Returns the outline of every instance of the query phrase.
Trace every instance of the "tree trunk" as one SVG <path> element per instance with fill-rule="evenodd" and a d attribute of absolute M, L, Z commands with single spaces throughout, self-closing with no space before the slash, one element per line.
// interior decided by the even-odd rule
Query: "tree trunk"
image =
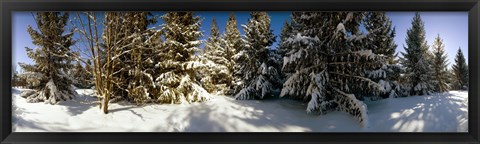
<path fill-rule="evenodd" d="M 108 107 L 109 95 L 107 94 L 108 95 L 104 95 L 103 108 L 104 113 L 107 114 L 108 112 Z"/>

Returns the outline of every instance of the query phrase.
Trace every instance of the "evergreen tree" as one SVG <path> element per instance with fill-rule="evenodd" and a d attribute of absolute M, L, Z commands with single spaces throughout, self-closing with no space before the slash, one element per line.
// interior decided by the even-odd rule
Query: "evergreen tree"
<path fill-rule="evenodd" d="M 368 49 L 371 49 L 373 53 L 384 56 L 386 65 L 381 67 L 375 67 L 368 72 L 369 78 L 382 85 L 385 90 L 383 93 L 365 93 L 361 89 L 359 93 L 363 95 L 371 95 L 378 96 L 378 98 L 384 98 L 401 96 L 406 94 L 404 86 L 399 83 L 400 75 L 402 69 L 397 60 L 395 60 L 396 55 L 395 52 L 397 46 L 394 41 L 395 33 L 395 29 L 392 25 L 392 21 L 388 18 L 385 12 L 367 12 L 364 19 L 364 24 L 365 28 L 368 33 L 367 37 L 364 42 Z M 375 99 L 376 97 L 372 97 Z"/>
<path fill-rule="evenodd" d="M 231 74 L 228 68 L 231 64 L 227 57 L 225 49 L 222 47 L 220 33 L 218 28 L 217 23 L 215 18 L 213 18 L 211 28 L 210 36 L 205 44 L 204 51 L 204 55 L 203 55 L 211 66 L 207 70 L 206 74 L 202 79 L 204 86 L 208 92 L 219 91 L 223 93 L 227 92 L 227 86 L 232 80 Z"/>
<path fill-rule="evenodd" d="M 445 92 L 449 90 L 448 81 L 448 73 L 447 68 L 448 64 L 447 60 L 447 56 L 445 53 L 443 41 L 438 34 L 434 41 L 432 46 L 433 48 L 433 61 L 432 65 L 433 69 L 434 84 L 435 88 L 434 90 L 437 92 Z"/>
<path fill-rule="evenodd" d="M 468 64 L 467 66 L 465 58 L 464 56 L 460 48 L 459 48 L 455 58 L 455 63 L 452 67 L 453 75 L 453 88 L 459 90 L 467 90 L 469 85 L 468 86 L 469 79 Z"/>
<path fill-rule="evenodd" d="M 120 57 L 122 61 L 121 63 L 125 65 L 126 64 L 128 68 L 125 72 L 127 73 L 125 77 L 127 80 L 122 82 L 126 82 L 124 89 L 128 90 L 127 93 L 127 100 L 134 102 L 139 105 L 150 101 L 151 99 L 150 91 L 155 88 L 152 73 L 154 66 L 154 62 L 151 58 L 153 54 L 153 48 L 154 44 L 150 41 L 155 32 L 147 27 L 150 25 L 156 23 L 156 19 L 154 18 L 150 12 L 126 12 L 122 13 L 123 25 L 122 29 L 127 39 L 125 44 L 130 46 L 125 47 L 125 50 L 130 52 L 123 55 L 125 57 Z"/>
<path fill-rule="evenodd" d="M 51 12 L 36 12 L 35 19 L 38 29 L 38 30 L 33 29 L 30 25 L 27 30 L 32 38 L 32 43 L 40 47 L 34 50 L 30 48 L 26 48 L 27 54 L 36 64 L 28 64 L 20 63 L 21 68 L 26 71 L 24 75 L 31 84 L 34 91 L 26 91 L 22 96 L 27 98 L 27 102 L 42 102 L 54 104 L 62 100 L 72 99 L 76 93 L 72 88 L 72 82 L 70 77 L 66 73 L 67 70 L 72 68 L 73 66 L 71 62 L 75 56 L 70 50 L 70 47 L 75 43 L 72 39 L 73 31 L 65 32 L 65 27 L 67 24 L 69 17 L 69 13 Z"/>
<path fill-rule="evenodd" d="M 291 22 L 285 21 L 280 34 L 280 40 L 278 43 L 277 51 L 278 53 L 278 58 L 275 58 L 278 65 L 277 69 L 279 70 L 283 69 L 281 68 L 283 61 L 283 57 L 285 57 L 290 49 L 287 46 L 285 42 L 289 37 L 296 34 L 296 33 L 294 30 L 295 21 L 292 20 Z M 284 83 L 285 79 L 289 77 L 292 74 L 290 73 L 285 73 L 282 71 L 281 70 L 279 74 L 281 77 L 281 83 Z"/>
<path fill-rule="evenodd" d="M 202 41 L 198 39 L 202 36 L 200 29 L 201 24 L 200 17 L 194 16 L 194 12 L 169 12 L 161 17 L 165 23 L 165 24 L 162 30 L 165 42 L 161 52 L 156 54 L 162 59 L 154 66 L 159 69 L 159 76 L 155 78 L 156 93 L 155 93 L 154 98 L 156 102 L 167 103 L 186 103 L 204 101 L 208 99 L 210 95 L 198 84 L 196 71 L 206 67 L 200 61 L 198 56 L 194 54 L 200 51 L 198 47 Z"/>
<path fill-rule="evenodd" d="M 429 48 L 426 41 L 425 36 L 424 22 L 422 20 L 418 11 L 412 21 L 412 27 L 407 30 L 407 34 L 405 52 L 402 52 L 403 57 L 401 62 L 405 69 L 405 76 L 407 80 L 407 84 L 410 88 L 410 95 L 426 95 L 431 93 L 434 89 L 432 82 L 433 77 L 431 76 L 433 71 L 430 63 L 431 57 L 428 50 Z"/>
<path fill-rule="evenodd" d="M 234 55 L 241 51 L 242 45 L 242 41 L 240 36 L 240 32 L 238 29 L 237 21 L 235 16 L 233 12 L 229 15 L 226 26 L 222 41 L 222 46 L 224 47 L 225 51 L 225 58 L 228 60 L 227 69 L 230 74 L 226 79 L 229 80 L 227 83 L 228 90 L 226 94 L 232 94 L 237 92 L 241 89 L 234 83 L 240 80 L 240 76 L 234 72 L 239 71 L 240 67 L 237 66 L 234 57 Z"/>
<path fill-rule="evenodd" d="M 82 89 L 91 87 L 90 82 L 90 75 L 89 75 L 87 70 L 81 65 L 79 61 L 77 61 L 77 62 L 74 66 L 69 72 L 69 76 L 70 74 L 72 77 L 72 81 L 73 85 L 79 88 L 83 88 Z"/>
<path fill-rule="evenodd" d="M 247 24 L 242 26 L 245 32 L 245 35 L 243 39 L 244 47 L 239 53 L 235 55 L 236 59 L 236 64 L 239 66 L 238 73 L 240 77 L 239 85 L 241 89 L 235 96 L 236 99 L 252 99 L 257 98 L 261 99 L 270 94 L 277 84 L 279 77 L 274 65 L 274 60 L 271 54 L 271 46 L 275 40 L 275 38 L 270 27 L 270 18 L 266 12 L 250 12 L 250 18 Z"/>
<path fill-rule="evenodd" d="M 281 96 L 287 96 L 308 101 L 307 112 L 311 113 L 313 112 L 324 114 L 332 110 L 339 110 L 347 112 L 356 117 L 365 127 L 368 123 L 366 106 L 361 100 L 365 97 L 361 95 L 353 95 L 359 89 L 370 92 L 383 92 L 382 86 L 367 77 L 365 71 L 377 67 L 381 67 L 386 64 L 384 58 L 375 54 L 363 43 L 366 36 L 361 34 L 359 30 L 359 26 L 364 14 L 359 12 L 292 12 L 292 20 L 298 24 L 298 33 L 291 36 L 283 43 L 290 47 L 290 50 L 284 58 L 283 71 L 292 74 L 283 85 Z"/>
<path fill-rule="evenodd" d="M 280 39 L 279 43 L 278 48 L 277 47 L 279 53 L 282 57 L 286 55 L 286 52 L 288 52 L 288 49 L 284 43 L 291 35 L 294 35 L 293 28 L 292 24 L 290 22 L 286 21 L 285 21 L 283 26 L 279 37 Z"/>

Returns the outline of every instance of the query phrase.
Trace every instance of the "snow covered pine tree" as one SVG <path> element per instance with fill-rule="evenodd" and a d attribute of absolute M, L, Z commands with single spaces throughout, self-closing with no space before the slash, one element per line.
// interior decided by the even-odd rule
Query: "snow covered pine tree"
<path fill-rule="evenodd" d="M 395 28 L 392 27 L 392 22 L 387 16 L 385 12 L 366 12 L 364 20 L 364 25 L 366 30 L 368 34 L 366 39 L 363 42 L 367 48 L 372 50 L 372 52 L 378 55 L 384 56 L 386 61 L 385 62 L 386 64 L 379 68 L 377 67 L 371 67 L 374 69 L 369 69 L 367 74 L 369 78 L 378 83 L 386 90 L 382 93 L 370 92 L 360 89 L 358 93 L 365 96 L 373 94 L 373 100 L 378 99 L 408 95 L 408 94 L 403 85 L 399 82 L 400 74 L 402 70 L 401 65 L 398 64 L 398 60 L 395 59 L 397 55 L 395 53 L 397 46 L 394 41 L 395 33 Z"/>
<path fill-rule="evenodd" d="M 237 21 L 235 16 L 233 12 L 231 12 L 228 19 L 223 37 L 221 40 L 221 43 L 224 48 L 225 52 L 225 57 L 228 61 L 227 68 L 229 74 L 231 74 L 225 79 L 230 80 L 226 83 L 227 85 L 228 91 L 224 94 L 232 94 L 238 92 L 239 90 L 235 89 L 235 81 L 239 81 L 240 77 L 235 72 L 239 69 L 236 64 L 235 62 L 234 55 L 238 53 L 242 47 L 242 41 L 240 36 L 240 32 L 238 29 Z"/>
<path fill-rule="evenodd" d="M 407 80 L 407 84 L 410 88 L 410 95 L 427 95 L 432 93 L 434 89 L 433 83 L 432 70 L 429 51 L 428 52 L 429 47 L 427 44 L 425 36 L 424 22 L 422 20 L 418 11 L 412 21 L 412 27 L 407 30 L 407 34 L 405 52 L 401 52 L 403 56 L 401 60 L 402 65 L 405 67 L 405 73 L 404 75 Z"/>
<path fill-rule="evenodd" d="M 158 53 L 158 56 L 163 59 L 155 65 L 159 70 L 160 75 L 154 79 L 158 91 L 154 96 L 157 102 L 166 103 L 187 103 L 205 101 L 209 99 L 209 94 L 204 88 L 200 86 L 196 78 L 196 72 L 205 67 L 205 65 L 200 62 L 199 57 L 194 54 L 200 51 L 198 47 L 202 41 L 198 39 L 202 36 L 200 29 L 201 24 L 200 17 L 194 16 L 194 12 L 169 12 L 161 17 L 165 23 L 164 27 L 162 29 L 164 35 L 165 43 L 162 53 Z"/>
<path fill-rule="evenodd" d="M 359 33 L 359 25 L 364 14 L 359 12 L 292 12 L 292 20 L 299 25 L 297 29 L 297 33 L 291 36 L 284 42 L 290 49 L 285 58 L 284 56 L 283 71 L 292 74 L 283 85 L 281 96 L 288 96 L 308 101 L 307 112 L 311 113 L 316 112 L 324 114 L 332 110 L 339 110 L 344 111 L 354 116 L 365 127 L 368 125 L 367 108 L 365 104 L 359 100 L 364 98 L 360 95 L 356 95 L 352 94 L 353 90 L 360 89 L 370 91 L 383 92 L 382 86 L 368 78 L 364 72 L 367 68 L 378 67 L 385 65 L 383 57 L 375 54 L 361 42 L 366 36 Z"/>
<path fill-rule="evenodd" d="M 281 79 L 280 83 L 281 81 L 282 85 L 288 77 L 291 76 L 291 73 L 286 73 L 283 71 L 281 71 L 283 63 L 283 57 L 285 57 L 289 51 L 290 49 L 285 42 L 289 37 L 296 34 L 297 33 L 294 28 L 295 25 L 296 27 L 295 21 L 291 20 L 293 21 L 285 21 L 281 31 L 280 36 L 279 35 L 280 40 L 278 43 L 277 51 L 278 55 L 279 58 L 278 59 L 274 61 L 278 61 L 279 65 L 277 69 L 279 70 L 279 74 Z"/>
<path fill-rule="evenodd" d="M 72 40 L 73 30 L 65 34 L 65 27 L 69 19 L 69 13 L 51 12 L 37 12 L 35 15 L 35 19 L 38 29 L 38 31 L 30 26 L 28 27 L 28 31 L 33 40 L 32 43 L 40 47 L 34 50 L 26 47 L 27 54 L 36 64 L 30 64 L 20 63 L 21 68 L 26 71 L 22 76 L 26 78 L 34 90 L 32 91 L 24 91 L 20 96 L 27 98 L 27 102 L 43 102 L 53 104 L 63 100 L 64 101 L 73 98 L 77 93 L 73 90 L 71 78 L 66 73 L 67 70 L 73 67 L 71 62 L 75 56 L 70 50 L 70 46 L 74 45 L 74 41 Z"/>
<path fill-rule="evenodd" d="M 121 15 L 122 24 L 121 25 L 121 33 L 124 40 L 122 41 L 121 46 L 123 47 L 121 55 L 119 55 L 118 59 L 115 59 L 116 63 L 121 64 L 117 67 L 119 73 L 116 77 L 124 80 L 116 82 L 120 84 L 117 90 L 119 94 L 124 94 L 122 96 L 127 100 L 135 103 L 139 105 L 149 102 L 151 99 L 150 90 L 155 88 L 154 81 L 151 73 L 154 66 L 153 60 L 151 60 L 153 53 L 153 47 L 156 45 L 152 43 L 154 39 L 150 37 L 153 36 L 156 31 L 146 28 L 151 24 L 156 23 L 156 19 L 149 16 L 153 15 L 149 12 L 123 12 Z"/>
<path fill-rule="evenodd" d="M 432 46 L 433 48 L 433 61 L 432 65 L 433 69 L 433 72 L 435 92 L 446 92 L 450 89 L 448 84 L 447 82 L 449 78 L 448 72 L 447 69 L 448 64 L 447 60 L 447 56 L 445 53 L 443 41 L 440 37 L 440 35 L 437 35 Z"/>
<path fill-rule="evenodd" d="M 209 66 L 206 70 L 203 75 L 202 81 L 203 85 L 208 92 L 218 92 L 225 93 L 228 91 L 227 86 L 232 80 L 232 75 L 228 69 L 232 63 L 228 60 L 226 55 L 227 51 L 221 44 L 221 39 L 220 34 L 215 17 L 212 20 L 210 36 L 205 44 L 203 56 L 206 59 Z"/>
<path fill-rule="evenodd" d="M 83 88 L 81 89 L 89 88 L 92 86 L 90 82 L 90 77 L 91 77 L 87 69 L 82 66 L 79 61 L 77 61 L 73 68 L 69 70 L 69 75 L 73 76 L 72 77 L 72 81 L 73 85 L 77 87 L 78 88 Z"/>
<path fill-rule="evenodd" d="M 457 54 L 456 53 L 455 63 L 452 67 L 453 75 L 453 85 L 454 89 L 461 90 L 468 90 L 468 85 L 469 77 L 468 66 L 466 63 L 465 57 L 464 56 L 461 50 L 461 48 L 459 48 Z"/>
<path fill-rule="evenodd" d="M 252 99 L 256 98 L 261 99 L 270 94 L 277 84 L 279 80 L 278 73 L 273 64 L 275 63 L 273 58 L 270 47 L 275 40 L 275 38 L 270 27 L 270 18 L 266 12 L 251 12 L 250 15 L 251 16 L 247 24 L 242 26 L 245 32 L 243 40 L 244 47 L 240 52 L 235 55 L 236 63 L 239 69 L 237 71 L 240 76 L 240 81 L 237 83 L 241 89 L 234 97 L 239 100 Z"/>
<path fill-rule="evenodd" d="M 285 56 L 288 51 L 289 50 L 287 46 L 284 42 L 291 36 L 296 34 L 296 32 L 293 32 L 293 28 L 292 23 L 294 23 L 294 21 L 291 22 L 285 21 L 280 34 L 280 39 L 278 47 L 278 52 L 282 57 L 282 59 L 284 55 Z"/>

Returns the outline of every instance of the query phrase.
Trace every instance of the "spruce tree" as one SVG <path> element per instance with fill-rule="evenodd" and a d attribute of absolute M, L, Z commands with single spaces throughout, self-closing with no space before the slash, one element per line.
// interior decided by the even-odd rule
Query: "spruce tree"
<path fill-rule="evenodd" d="M 408 85 L 410 89 L 410 95 L 427 95 L 431 93 L 434 89 L 432 82 L 432 69 L 430 61 L 431 60 L 431 56 L 428 51 L 429 47 L 426 42 L 425 33 L 424 23 L 421 18 L 419 13 L 417 12 L 412 20 L 412 27 L 407 30 L 406 46 L 404 46 L 405 52 L 402 52 L 403 57 L 401 63 L 405 68 L 405 75 Z"/>
<path fill-rule="evenodd" d="M 466 60 L 461 49 L 462 48 L 459 48 L 455 58 L 455 63 L 452 67 L 453 74 L 453 88 L 457 90 L 467 90 L 469 85 L 468 84 L 469 78 L 468 65 L 466 64 Z"/>
<path fill-rule="evenodd" d="M 150 101 L 151 99 L 150 91 L 155 88 L 152 73 L 154 63 L 151 59 L 153 52 L 153 46 L 150 41 L 154 31 L 148 28 L 149 25 L 156 23 L 156 19 L 154 18 L 150 12 L 126 12 L 122 14 L 123 23 L 122 27 L 122 31 L 125 35 L 124 37 L 127 39 L 124 44 L 129 46 L 125 47 L 125 51 L 131 51 L 120 57 L 121 63 L 128 67 L 125 72 L 129 74 L 125 75 L 126 80 L 122 82 L 126 82 L 124 89 L 128 90 L 127 93 L 127 100 L 128 100 L 140 105 Z"/>
<path fill-rule="evenodd" d="M 290 22 L 286 21 L 285 21 L 283 26 L 279 37 L 280 39 L 278 46 L 278 48 L 277 48 L 279 53 L 282 57 L 286 55 L 286 52 L 288 52 L 288 47 L 283 43 L 292 35 L 294 35 L 293 28 L 292 24 Z"/>
<path fill-rule="evenodd" d="M 277 61 L 278 65 L 279 74 L 281 78 L 281 83 L 282 83 L 292 74 L 290 73 L 285 73 L 282 71 L 280 70 L 282 69 L 281 67 L 283 63 L 283 57 L 285 57 L 289 51 L 290 50 L 288 46 L 287 46 L 285 42 L 288 38 L 296 33 L 294 30 L 294 26 L 295 24 L 293 20 L 290 22 L 287 20 L 286 19 L 283 26 L 279 37 L 280 39 L 280 40 L 277 47 L 278 57 L 275 61 Z"/>
<path fill-rule="evenodd" d="M 165 23 L 164 27 L 162 27 L 163 39 L 165 40 L 164 47 L 160 53 L 156 53 L 162 59 L 154 66 L 159 69 L 159 76 L 155 78 L 156 93 L 154 95 L 155 102 L 166 103 L 187 103 L 205 101 L 209 99 L 209 96 L 203 87 L 201 87 L 197 79 L 197 71 L 206 67 L 200 61 L 198 56 L 194 54 L 199 52 L 199 46 L 202 41 L 198 39 L 202 36 L 200 29 L 201 24 L 200 17 L 194 16 L 194 12 L 169 12 L 161 17 Z"/>
<path fill-rule="evenodd" d="M 371 49 L 373 53 L 384 56 L 386 65 L 381 67 L 375 67 L 369 70 L 368 77 L 382 85 L 385 90 L 383 93 L 364 93 L 361 89 L 359 94 L 368 95 L 372 95 L 377 96 L 380 98 L 396 97 L 399 96 L 406 95 L 404 86 L 399 82 L 400 79 L 401 67 L 395 59 L 396 55 L 397 56 L 395 52 L 397 47 L 394 41 L 395 33 L 395 29 L 392 24 L 392 22 L 387 16 L 385 12 L 367 12 L 364 19 L 364 25 L 366 30 L 368 34 L 366 40 L 364 41 L 366 48 Z M 372 97 L 376 99 L 377 97 Z"/>
<path fill-rule="evenodd" d="M 365 96 L 353 94 L 358 90 L 362 89 L 369 92 L 383 92 L 382 86 L 368 78 L 365 72 L 368 69 L 385 65 L 383 57 L 377 55 L 365 46 L 364 41 L 366 36 L 360 33 L 359 26 L 364 14 L 360 12 L 292 12 L 292 21 L 298 24 L 298 33 L 292 35 L 283 43 L 291 48 L 284 59 L 282 70 L 287 73 L 293 73 L 283 85 L 281 96 L 287 96 L 308 101 L 307 112 L 323 114 L 333 110 L 339 110 L 347 112 L 355 117 L 365 126 L 368 124 L 367 111 L 366 105 L 362 101 Z"/>
<path fill-rule="evenodd" d="M 240 77 L 239 85 L 241 89 L 235 96 L 236 99 L 256 99 L 254 98 L 262 99 L 271 93 L 277 84 L 279 78 L 278 73 L 274 66 L 274 60 L 271 54 L 271 46 L 275 40 L 275 38 L 270 27 L 270 18 L 266 12 L 251 12 L 247 25 L 242 25 L 245 33 L 243 40 L 244 45 L 242 50 L 236 55 L 236 64 L 239 66 L 238 73 Z"/>
<path fill-rule="evenodd" d="M 72 81 L 73 85 L 79 88 L 83 89 L 91 87 L 89 79 L 90 77 L 87 70 L 81 65 L 79 61 L 77 61 L 73 68 L 69 71 L 69 75 L 73 76 L 72 77 Z"/>
<path fill-rule="evenodd" d="M 223 34 L 222 43 L 223 48 L 224 46 L 225 52 L 225 57 L 228 61 L 227 69 L 230 74 L 227 79 L 230 79 L 227 83 L 228 90 L 226 94 L 232 94 L 237 92 L 241 89 L 234 83 L 239 81 L 241 76 L 236 73 L 240 69 L 236 63 L 234 56 L 236 54 L 241 50 L 242 46 L 242 41 L 238 27 L 236 18 L 233 12 L 230 14 L 226 24 L 225 33 Z"/>
<path fill-rule="evenodd" d="M 231 64 L 226 54 L 225 48 L 221 44 L 221 38 L 220 34 L 215 17 L 214 17 L 212 21 L 210 36 L 205 44 L 204 51 L 204 56 L 210 65 L 210 66 L 205 73 L 205 75 L 202 79 L 205 88 L 208 92 L 212 92 L 217 91 L 224 93 L 228 91 L 227 86 L 232 80 L 231 74 L 228 68 Z"/>
<path fill-rule="evenodd" d="M 30 26 L 28 27 L 28 31 L 32 39 L 32 43 L 39 47 L 35 49 L 26 48 L 27 54 L 35 63 L 31 64 L 20 63 L 21 68 L 26 71 L 24 75 L 31 85 L 35 92 L 30 91 L 26 91 L 22 96 L 26 97 L 28 102 L 43 102 L 53 104 L 55 104 L 60 101 L 65 100 L 72 99 L 76 94 L 72 87 L 72 83 L 71 79 L 67 74 L 67 70 L 72 68 L 73 66 L 71 62 L 75 56 L 70 50 L 70 47 L 75 43 L 72 39 L 73 31 L 65 32 L 69 17 L 69 13 L 51 12 L 37 12 L 35 15 L 35 21 L 39 30 L 36 30 Z"/>
<path fill-rule="evenodd" d="M 433 48 L 433 61 L 432 65 L 433 69 L 434 85 L 435 89 L 433 89 L 437 92 L 445 92 L 449 90 L 448 81 L 449 78 L 447 68 L 448 64 L 447 60 L 447 56 L 445 53 L 443 41 L 438 34 L 434 41 L 432 46 Z"/>

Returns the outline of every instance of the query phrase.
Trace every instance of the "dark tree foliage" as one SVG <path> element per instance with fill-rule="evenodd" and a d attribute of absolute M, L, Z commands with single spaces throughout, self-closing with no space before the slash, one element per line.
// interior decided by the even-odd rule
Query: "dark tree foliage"
<path fill-rule="evenodd" d="M 397 46 L 394 41 L 395 33 L 395 29 L 392 24 L 392 21 L 388 17 L 385 12 L 367 12 L 363 21 L 366 30 L 368 34 L 366 38 L 363 42 L 365 44 L 366 48 L 371 49 L 373 53 L 383 56 L 385 60 L 386 65 L 379 67 L 373 67 L 373 69 L 369 69 L 368 77 L 382 85 L 385 91 L 378 93 L 375 92 L 373 93 L 361 90 L 359 90 L 358 94 L 365 95 L 373 95 L 379 97 L 373 97 L 374 99 L 378 99 L 401 96 L 408 95 L 405 90 L 404 86 L 400 82 L 400 76 L 402 69 L 398 62 L 395 58 L 397 56 L 395 52 Z"/>
<path fill-rule="evenodd" d="M 404 75 L 406 79 L 408 86 L 410 90 L 410 95 L 426 95 L 431 94 L 434 90 L 431 64 L 430 58 L 431 56 L 428 51 L 429 47 L 426 42 L 425 33 L 424 23 L 421 18 L 419 13 L 416 13 L 412 21 L 412 27 L 407 30 L 406 46 L 404 48 L 406 52 L 402 52 L 403 57 L 401 63 L 405 67 L 405 71 Z"/>
<path fill-rule="evenodd" d="M 453 66 L 452 65 L 453 77 L 453 88 L 459 90 L 467 90 L 469 86 L 468 84 L 469 82 L 469 78 L 468 65 L 466 64 L 466 60 L 460 48 L 459 48 L 455 58 L 455 62 Z"/>
<path fill-rule="evenodd" d="M 298 26 L 295 30 L 299 32 L 291 36 L 283 43 L 291 49 L 284 58 L 283 69 L 284 73 L 292 73 L 283 85 L 281 96 L 287 96 L 308 101 L 307 112 L 313 112 L 324 114 L 332 110 L 339 110 L 348 112 L 357 118 L 362 124 L 368 125 L 366 105 L 359 101 L 365 98 L 365 96 L 354 94 L 360 89 L 369 92 L 380 92 L 384 91 L 381 85 L 366 76 L 367 72 L 366 70 L 381 67 L 385 65 L 385 58 L 372 52 L 371 48 L 364 44 L 366 36 L 360 33 L 359 27 L 364 14 L 360 12 L 292 12 L 292 19 Z"/>

